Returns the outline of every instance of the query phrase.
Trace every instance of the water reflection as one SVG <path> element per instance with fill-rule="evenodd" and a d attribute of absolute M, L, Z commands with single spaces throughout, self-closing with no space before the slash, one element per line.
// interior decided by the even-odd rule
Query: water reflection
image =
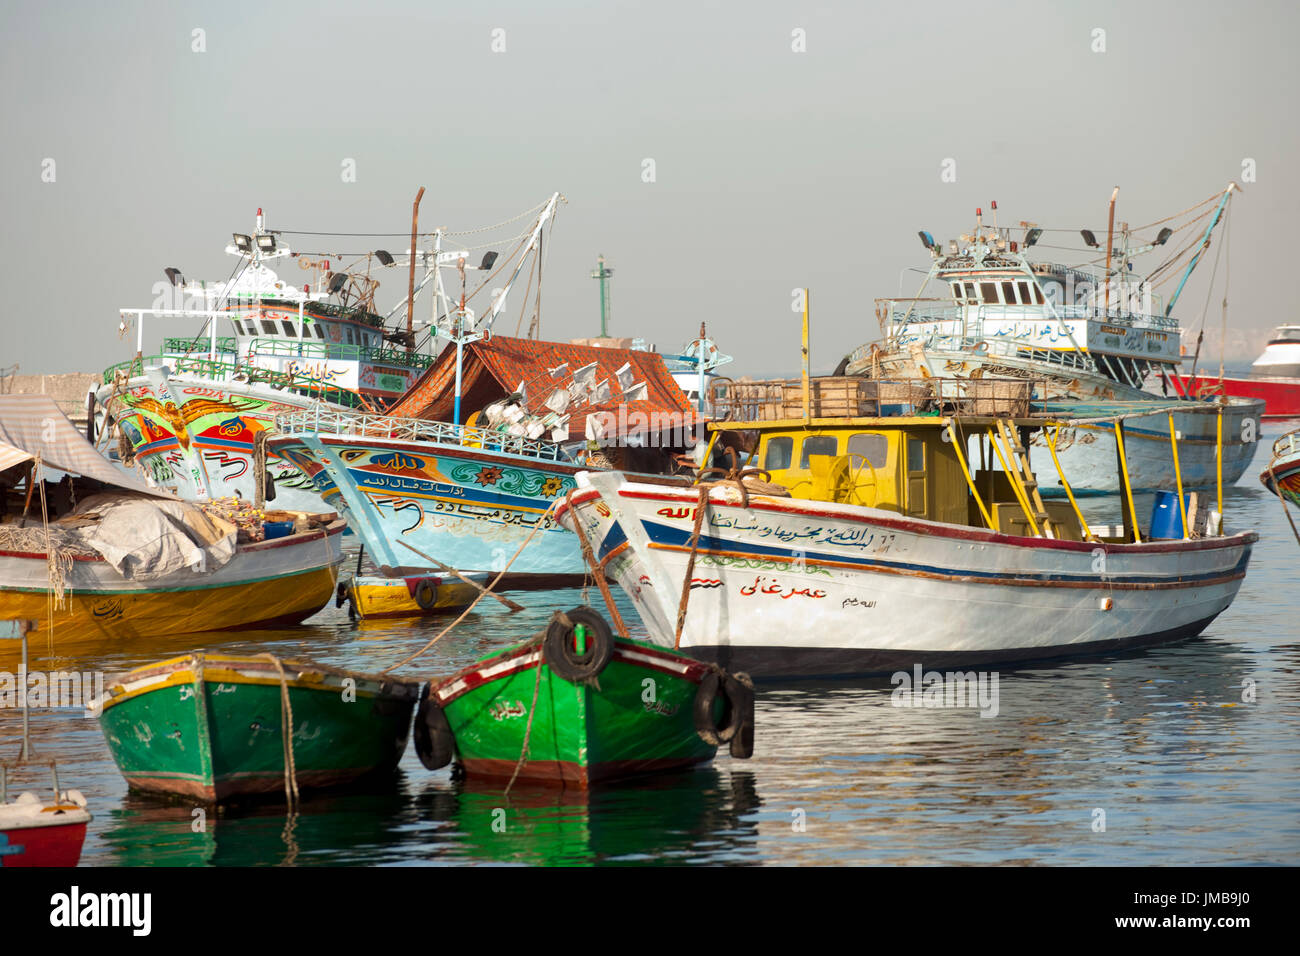
<path fill-rule="evenodd" d="M 584 794 L 520 788 L 510 794 L 426 771 L 408 749 L 398 777 L 384 792 L 309 796 L 291 822 L 279 806 L 207 811 L 206 828 L 194 829 L 193 807 L 128 795 L 95 722 L 70 711 L 39 711 L 32 716 L 37 751 L 59 755 L 63 784 L 83 790 L 94 814 L 82 860 L 91 865 L 570 864 L 673 862 L 770 863 L 996 863 L 1103 864 L 1300 862 L 1300 627 L 1296 627 L 1300 553 L 1275 499 L 1256 484 L 1266 453 L 1226 495 L 1227 524 L 1260 532 L 1249 573 L 1233 606 L 1198 639 L 1123 655 L 1000 671 L 998 716 L 984 719 L 977 710 L 893 707 L 890 681 L 759 686 L 755 756 L 747 762 L 723 757 L 693 772 Z M 304 627 L 274 631 L 215 632 L 109 645 L 32 642 L 33 667 L 119 670 L 197 649 L 307 657 L 355 670 L 379 671 L 426 644 L 457 616 L 357 624 L 331 605 Z M 527 608 L 515 616 L 486 601 L 402 675 L 418 678 L 446 674 L 545 625 L 551 610 L 584 603 L 576 590 L 512 595 Z M 20 720 L 15 709 L 0 709 L 0 751 L 15 750 Z M 1117 500 L 1086 501 L 1089 520 L 1115 523 Z M 0 642 L 0 671 L 17 670 L 17 642 Z M 635 628 L 637 616 L 618 594 L 626 619 Z M 1270 425 L 1261 448 L 1282 430 Z"/>

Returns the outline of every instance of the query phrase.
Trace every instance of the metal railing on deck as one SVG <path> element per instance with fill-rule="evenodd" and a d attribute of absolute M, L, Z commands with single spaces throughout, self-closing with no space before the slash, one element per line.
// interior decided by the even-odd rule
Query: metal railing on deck
<path fill-rule="evenodd" d="M 511 435 L 506 432 L 434 421 L 349 412 L 318 405 L 310 409 L 277 417 L 275 426 L 283 434 L 325 434 L 363 438 L 431 442 L 506 453 L 553 461 L 566 460 L 559 446 L 552 441 Z"/>

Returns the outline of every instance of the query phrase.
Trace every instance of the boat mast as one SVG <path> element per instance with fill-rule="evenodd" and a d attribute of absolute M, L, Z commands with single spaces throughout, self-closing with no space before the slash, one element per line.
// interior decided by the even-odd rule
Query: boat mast
<path fill-rule="evenodd" d="M 419 206 L 425 191 L 425 187 L 421 186 L 418 191 L 413 204 L 410 255 L 408 278 L 407 317 L 407 349 L 408 355 L 414 352 L 413 309 L 414 297 L 415 269 Z"/>
<path fill-rule="evenodd" d="M 1211 233 L 1221 219 L 1228 201 L 1234 190 L 1241 190 L 1234 180 L 1229 183 L 1204 234 L 1200 247 L 1187 266 L 1179 283 L 1165 310 L 1165 317 L 1169 316 L 1183 289 L 1184 285 L 1209 245 Z"/>

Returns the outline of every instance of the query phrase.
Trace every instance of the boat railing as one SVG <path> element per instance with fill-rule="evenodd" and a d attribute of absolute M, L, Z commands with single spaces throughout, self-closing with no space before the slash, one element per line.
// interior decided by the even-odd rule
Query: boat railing
<path fill-rule="evenodd" d="M 932 378 L 891 380 L 833 376 L 809 378 L 808 418 L 881 417 L 935 413 L 961 416 L 1027 418 L 1034 409 L 1034 395 L 1045 393 L 1045 381 L 1028 378 L 992 378 L 982 379 Z M 717 382 L 709 389 L 716 421 L 747 422 L 792 420 L 804 418 L 804 388 L 801 378 L 750 382 Z"/>
<path fill-rule="evenodd" d="M 1300 452 L 1300 431 L 1293 431 L 1276 439 L 1272 447 L 1272 453 L 1275 458 Z"/>
<path fill-rule="evenodd" d="M 923 349 L 974 353 L 1045 364 L 1068 372 L 1095 371 L 1095 365 L 1086 352 L 1046 347 L 1023 340 L 995 336 L 986 338 L 977 335 L 943 334 L 936 331 L 927 335 L 916 329 L 912 335 L 895 335 L 891 344 L 896 351 L 903 352 L 911 345 L 919 344 Z M 856 348 L 850 356 L 850 365 L 870 360 L 874 342 Z"/>
<path fill-rule="evenodd" d="M 337 343 L 328 343 L 303 340 L 258 337 L 251 340 L 248 350 L 251 354 L 298 358 L 306 358 L 324 361 L 333 360 L 361 361 L 377 364 L 387 364 L 410 368 L 424 369 L 433 363 L 435 357 L 419 352 L 408 352 L 404 349 L 389 349 Z"/>
<path fill-rule="evenodd" d="M 1118 303 L 1107 309 L 1101 303 L 1091 302 L 1066 305 L 1060 304 L 1051 307 L 1035 305 L 954 304 L 952 299 L 877 299 L 877 315 L 885 329 L 916 324 L 952 323 L 956 327 L 973 327 L 986 321 L 1009 320 L 1015 321 L 1054 322 L 1061 320 L 1088 320 L 1139 330 L 1179 333 L 1181 329 L 1178 320 L 1159 315 L 1126 309 Z"/>
<path fill-rule="evenodd" d="M 208 358 L 206 350 L 202 353 L 186 354 L 161 354 L 136 357 L 109 367 L 103 373 L 104 384 L 111 384 L 121 378 L 125 380 L 144 375 L 146 367 L 166 365 L 173 374 L 187 374 L 209 379 L 215 382 L 254 385 L 266 385 L 273 389 L 290 391 L 310 397 L 323 398 L 341 405 L 364 404 L 357 393 L 308 374 L 282 372 L 247 364 Z"/>
<path fill-rule="evenodd" d="M 204 337 L 192 338 L 166 337 L 163 341 L 163 353 L 208 354 L 211 350 L 211 339 Z M 236 339 L 232 337 L 217 337 L 216 342 L 216 353 L 234 353 L 236 349 Z"/>
<path fill-rule="evenodd" d="M 437 421 L 354 412 L 333 408 L 320 403 L 311 408 L 277 417 L 276 426 L 281 434 L 323 434 L 373 439 L 431 442 L 555 461 L 565 459 L 558 444 L 548 440 L 514 435 L 509 432 Z"/>

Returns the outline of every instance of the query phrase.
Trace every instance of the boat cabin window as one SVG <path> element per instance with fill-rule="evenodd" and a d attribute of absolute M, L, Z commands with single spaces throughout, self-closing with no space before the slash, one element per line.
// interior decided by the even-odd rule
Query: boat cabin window
<path fill-rule="evenodd" d="M 917 438 L 909 436 L 907 442 L 907 471 L 912 472 L 925 472 L 925 449 L 924 442 Z"/>
<path fill-rule="evenodd" d="M 984 282 L 980 284 L 983 301 L 987 304 L 998 304 L 998 299 L 997 284 L 992 282 Z"/>
<path fill-rule="evenodd" d="M 770 471 L 776 471 L 788 469 L 792 460 L 793 438 L 785 436 L 779 436 L 770 439 L 767 444 L 764 460 L 763 469 Z"/>
<path fill-rule="evenodd" d="M 312 328 L 314 331 L 316 338 L 320 339 L 324 339 L 323 328 L 320 324 L 313 324 Z"/>
<path fill-rule="evenodd" d="M 1017 300 L 1015 292 L 1014 283 L 1009 281 L 1005 281 L 1001 283 L 1004 302 L 1008 304 L 1015 304 Z"/>
<path fill-rule="evenodd" d="M 951 283 L 954 299 L 959 301 L 963 299 L 963 283 L 958 282 Z"/>
<path fill-rule="evenodd" d="M 288 320 L 281 320 L 281 323 L 284 330 L 284 334 L 291 337 L 295 337 L 294 324 Z"/>
<path fill-rule="evenodd" d="M 267 335 L 276 335 L 276 330 L 274 320 L 261 319 L 261 325 L 263 333 Z"/>
<path fill-rule="evenodd" d="M 803 439 L 800 463 L 801 470 L 810 468 L 809 458 L 813 455 L 827 455 L 832 456 L 836 455 L 838 448 L 838 438 L 833 435 L 814 435 Z"/>
<path fill-rule="evenodd" d="M 1030 286 L 1028 282 L 1021 281 L 1017 283 L 1020 301 L 1023 304 L 1033 304 L 1034 300 L 1030 290 Z"/>
<path fill-rule="evenodd" d="M 861 456 L 852 463 L 857 467 L 863 459 L 876 469 L 883 469 L 887 463 L 888 449 L 888 438 L 882 434 L 860 433 L 849 436 L 847 452 L 851 456 Z"/>

